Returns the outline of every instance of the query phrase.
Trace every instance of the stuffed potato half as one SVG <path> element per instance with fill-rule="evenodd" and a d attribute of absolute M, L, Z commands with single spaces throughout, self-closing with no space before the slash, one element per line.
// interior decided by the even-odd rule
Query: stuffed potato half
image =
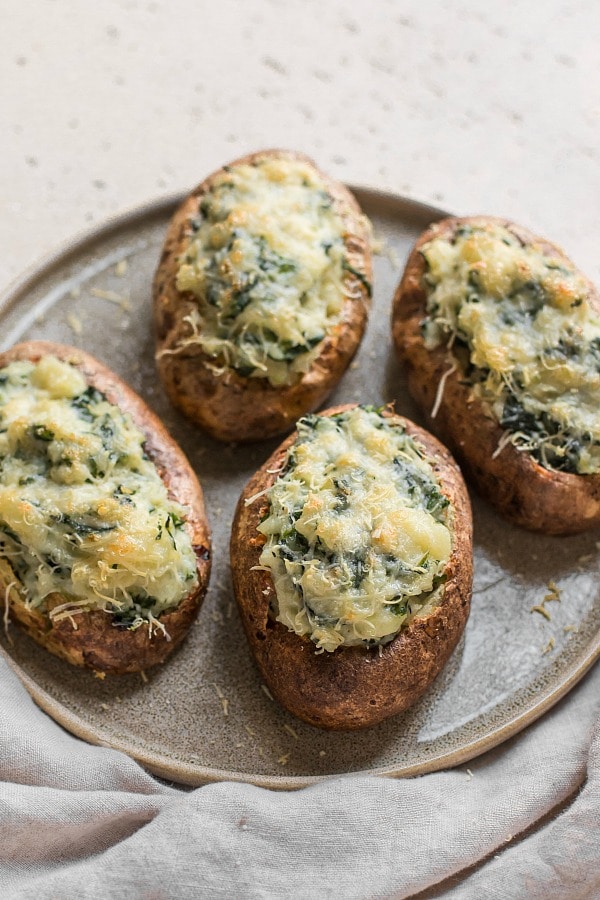
<path fill-rule="evenodd" d="M 231 561 L 234 589 L 250 648 L 264 680 L 276 699 L 293 714 L 318 727 L 345 730 L 365 728 L 402 711 L 418 700 L 443 667 L 463 632 L 469 613 L 472 581 L 472 528 L 470 504 L 461 474 L 448 451 L 423 429 L 389 411 L 347 405 L 299 420 L 297 431 L 285 441 L 248 484 L 240 497 L 231 534 Z"/>
<path fill-rule="evenodd" d="M 421 235 L 410 254 L 394 299 L 392 321 L 393 340 L 408 373 L 409 389 L 422 408 L 430 426 L 452 450 L 470 481 L 507 519 L 529 529 L 556 535 L 578 532 L 600 524 L 600 300 L 596 290 L 559 248 L 509 221 L 481 216 L 441 220 Z"/>
<path fill-rule="evenodd" d="M 341 378 L 358 347 L 364 331 L 370 302 L 372 271 L 369 226 L 352 194 L 341 184 L 327 177 L 303 154 L 280 150 L 267 150 L 240 158 L 209 176 L 185 200 L 171 220 L 154 282 L 154 309 L 158 371 L 171 402 L 214 437 L 226 441 L 256 441 L 291 429 L 297 418 L 318 406 Z"/>
<path fill-rule="evenodd" d="M 184 638 L 196 616 L 208 584 L 211 555 L 210 535 L 200 485 L 184 454 L 142 400 L 118 376 L 88 354 L 68 346 L 42 341 L 22 343 L 0 354 L 0 452 L 3 460 L 0 481 L 0 597 L 3 601 L 5 629 L 13 619 L 38 643 L 67 662 L 103 673 L 121 674 L 140 671 L 164 661 Z"/>

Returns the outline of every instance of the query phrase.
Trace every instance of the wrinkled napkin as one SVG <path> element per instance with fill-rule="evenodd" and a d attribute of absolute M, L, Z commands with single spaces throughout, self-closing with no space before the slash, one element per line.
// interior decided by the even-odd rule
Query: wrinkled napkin
<path fill-rule="evenodd" d="M 370 777 L 334 778 L 296 792 L 281 793 L 237 783 L 215 783 L 190 791 L 156 780 L 125 754 L 85 743 L 67 733 L 36 707 L 4 660 L 0 659 L 0 892 L 1 898 L 112 898 L 158 900 L 162 898 L 407 898 L 521 898 L 546 900 L 600 898 L 600 666 L 596 666 L 574 690 L 539 721 L 504 745 L 459 768 L 405 780 Z"/>

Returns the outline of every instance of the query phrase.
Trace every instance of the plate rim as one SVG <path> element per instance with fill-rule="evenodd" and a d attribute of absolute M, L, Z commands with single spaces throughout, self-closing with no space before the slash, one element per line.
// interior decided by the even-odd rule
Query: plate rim
<path fill-rule="evenodd" d="M 7 663 L 39 708 L 73 735 L 93 745 L 107 747 L 123 752 L 153 774 L 163 779 L 192 787 L 223 781 L 252 784 L 259 787 L 278 790 L 296 790 L 331 779 L 373 776 L 396 777 L 412 777 L 459 766 L 498 746 L 540 718 L 565 696 L 589 671 L 600 657 L 600 630 L 583 653 L 578 655 L 574 666 L 560 682 L 542 690 L 533 703 L 478 738 L 459 748 L 446 751 L 405 767 L 383 766 L 342 773 L 319 775 L 288 776 L 243 772 L 178 761 L 159 751 L 143 750 L 127 739 L 106 739 L 101 728 L 84 722 L 78 715 L 56 700 L 22 669 L 5 648 L 0 645 L 0 655 Z M 111 214 L 99 222 L 79 230 L 71 237 L 30 264 L 0 291 L 0 316 L 8 313 L 34 284 L 82 253 L 91 245 L 150 218 L 169 214 L 187 195 L 189 191 L 175 191 Z M 453 215 L 446 210 L 397 193 L 365 185 L 347 184 L 348 189 L 357 196 L 359 203 L 380 202 L 411 208 L 420 217 L 427 216 L 431 222 Z"/>
<path fill-rule="evenodd" d="M 144 751 L 126 739 L 108 740 L 102 737 L 101 729 L 85 723 L 42 688 L 21 668 L 4 648 L 0 646 L 0 653 L 38 707 L 71 734 L 91 744 L 123 752 L 152 774 L 163 779 L 194 788 L 223 781 L 251 784 L 257 787 L 275 790 L 299 790 L 325 781 L 342 778 L 367 777 L 410 778 L 457 767 L 497 747 L 535 722 L 564 698 L 591 669 L 600 656 L 600 634 L 590 652 L 575 670 L 554 689 L 548 689 L 534 707 L 525 710 L 480 738 L 461 748 L 441 753 L 423 762 L 400 768 L 385 766 L 333 774 L 300 776 L 270 775 L 243 772 L 189 763 L 175 762 L 167 755 L 158 751 Z"/>

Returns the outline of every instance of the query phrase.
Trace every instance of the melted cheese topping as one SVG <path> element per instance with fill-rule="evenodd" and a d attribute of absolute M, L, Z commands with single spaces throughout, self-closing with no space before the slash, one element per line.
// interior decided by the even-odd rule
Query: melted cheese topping
<path fill-rule="evenodd" d="M 77 369 L 49 355 L 35 365 L 27 361 L 13 363 L 0 371 L 0 554 L 8 560 L 19 579 L 26 605 L 46 611 L 53 620 L 98 608 L 114 615 L 116 624 L 133 629 L 144 622 L 161 627 L 155 616 L 177 606 L 197 580 L 195 555 L 184 524 L 185 510 L 170 499 L 154 464 L 144 454 L 144 436 L 118 408 L 108 402 L 100 392 L 88 386 Z M 65 599 L 57 606 L 57 592 Z"/>
<path fill-rule="evenodd" d="M 536 245 L 524 246 L 508 229 L 495 225 L 461 227 L 453 241 L 437 237 L 421 249 L 428 267 L 425 277 L 429 316 L 424 325 L 425 342 L 431 348 L 448 341 L 459 359 L 476 395 L 484 399 L 516 448 L 531 453 L 544 467 L 582 474 L 600 472 L 600 317 L 589 303 L 589 288 L 586 280 L 564 261 L 547 255 Z"/>
<path fill-rule="evenodd" d="M 258 530 L 267 537 L 259 563 L 270 570 L 277 594 L 273 610 L 276 619 L 301 636 L 307 634 L 320 650 L 332 651 L 342 645 L 376 645 L 390 641 L 429 599 L 443 579 L 442 574 L 451 552 L 448 504 L 420 447 L 401 428 L 375 410 L 360 407 L 331 417 L 308 416 L 298 422 L 298 438 L 288 452 L 283 471 L 269 491 L 270 511 Z"/>
<path fill-rule="evenodd" d="M 216 178 L 200 203 L 199 216 L 192 224 L 193 233 L 177 273 L 177 290 L 191 292 L 198 302 L 188 320 L 192 333 L 175 348 L 176 353 L 195 343 L 214 359 L 217 372 L 230 367 L 243 376 L 265 378 L 274 386 L 293 382 L 311 366 L 321 343 L 339 320 L 348 290 L 348 272 L 353 276 L 354 293 L 360 297 L 360 281 L 367 283 L 363 275 L 353 269 L 345 259 L 344 224 L 319 176 L 310 165 L 298 160 L 264 158 L 255 163 L 228 167 Z"/>

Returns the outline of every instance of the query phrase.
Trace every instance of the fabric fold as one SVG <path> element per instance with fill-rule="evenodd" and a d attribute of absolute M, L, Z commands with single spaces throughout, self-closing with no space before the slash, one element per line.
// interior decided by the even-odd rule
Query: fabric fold
<path fill-rule="evenodd" d="M 188 792 L 161 783 L 121 752 L 90 746 L 69 735 L 36 708 L 3 660 L 0 666 L 0 869 L 6 897 L 167 898 L 196 896 L 253 898 L 290 897 L 401 898 L 424 892 L 422 897 L 593 897 L 600 878 L 598 853 L 600 738 L 597 732 L 590 752 L 591 733 L 600 711 L 600 668 L 596 668 L 563 701 L 523 733 L 463 767 L 406 780 L 355 776 L 331 779 L 297 792 L 279 793 L 244 784 L 216 783 Z M 573 803 L 554 820 L 537 827 L 559 802 L 571 797 L 585 784 Z"/>

